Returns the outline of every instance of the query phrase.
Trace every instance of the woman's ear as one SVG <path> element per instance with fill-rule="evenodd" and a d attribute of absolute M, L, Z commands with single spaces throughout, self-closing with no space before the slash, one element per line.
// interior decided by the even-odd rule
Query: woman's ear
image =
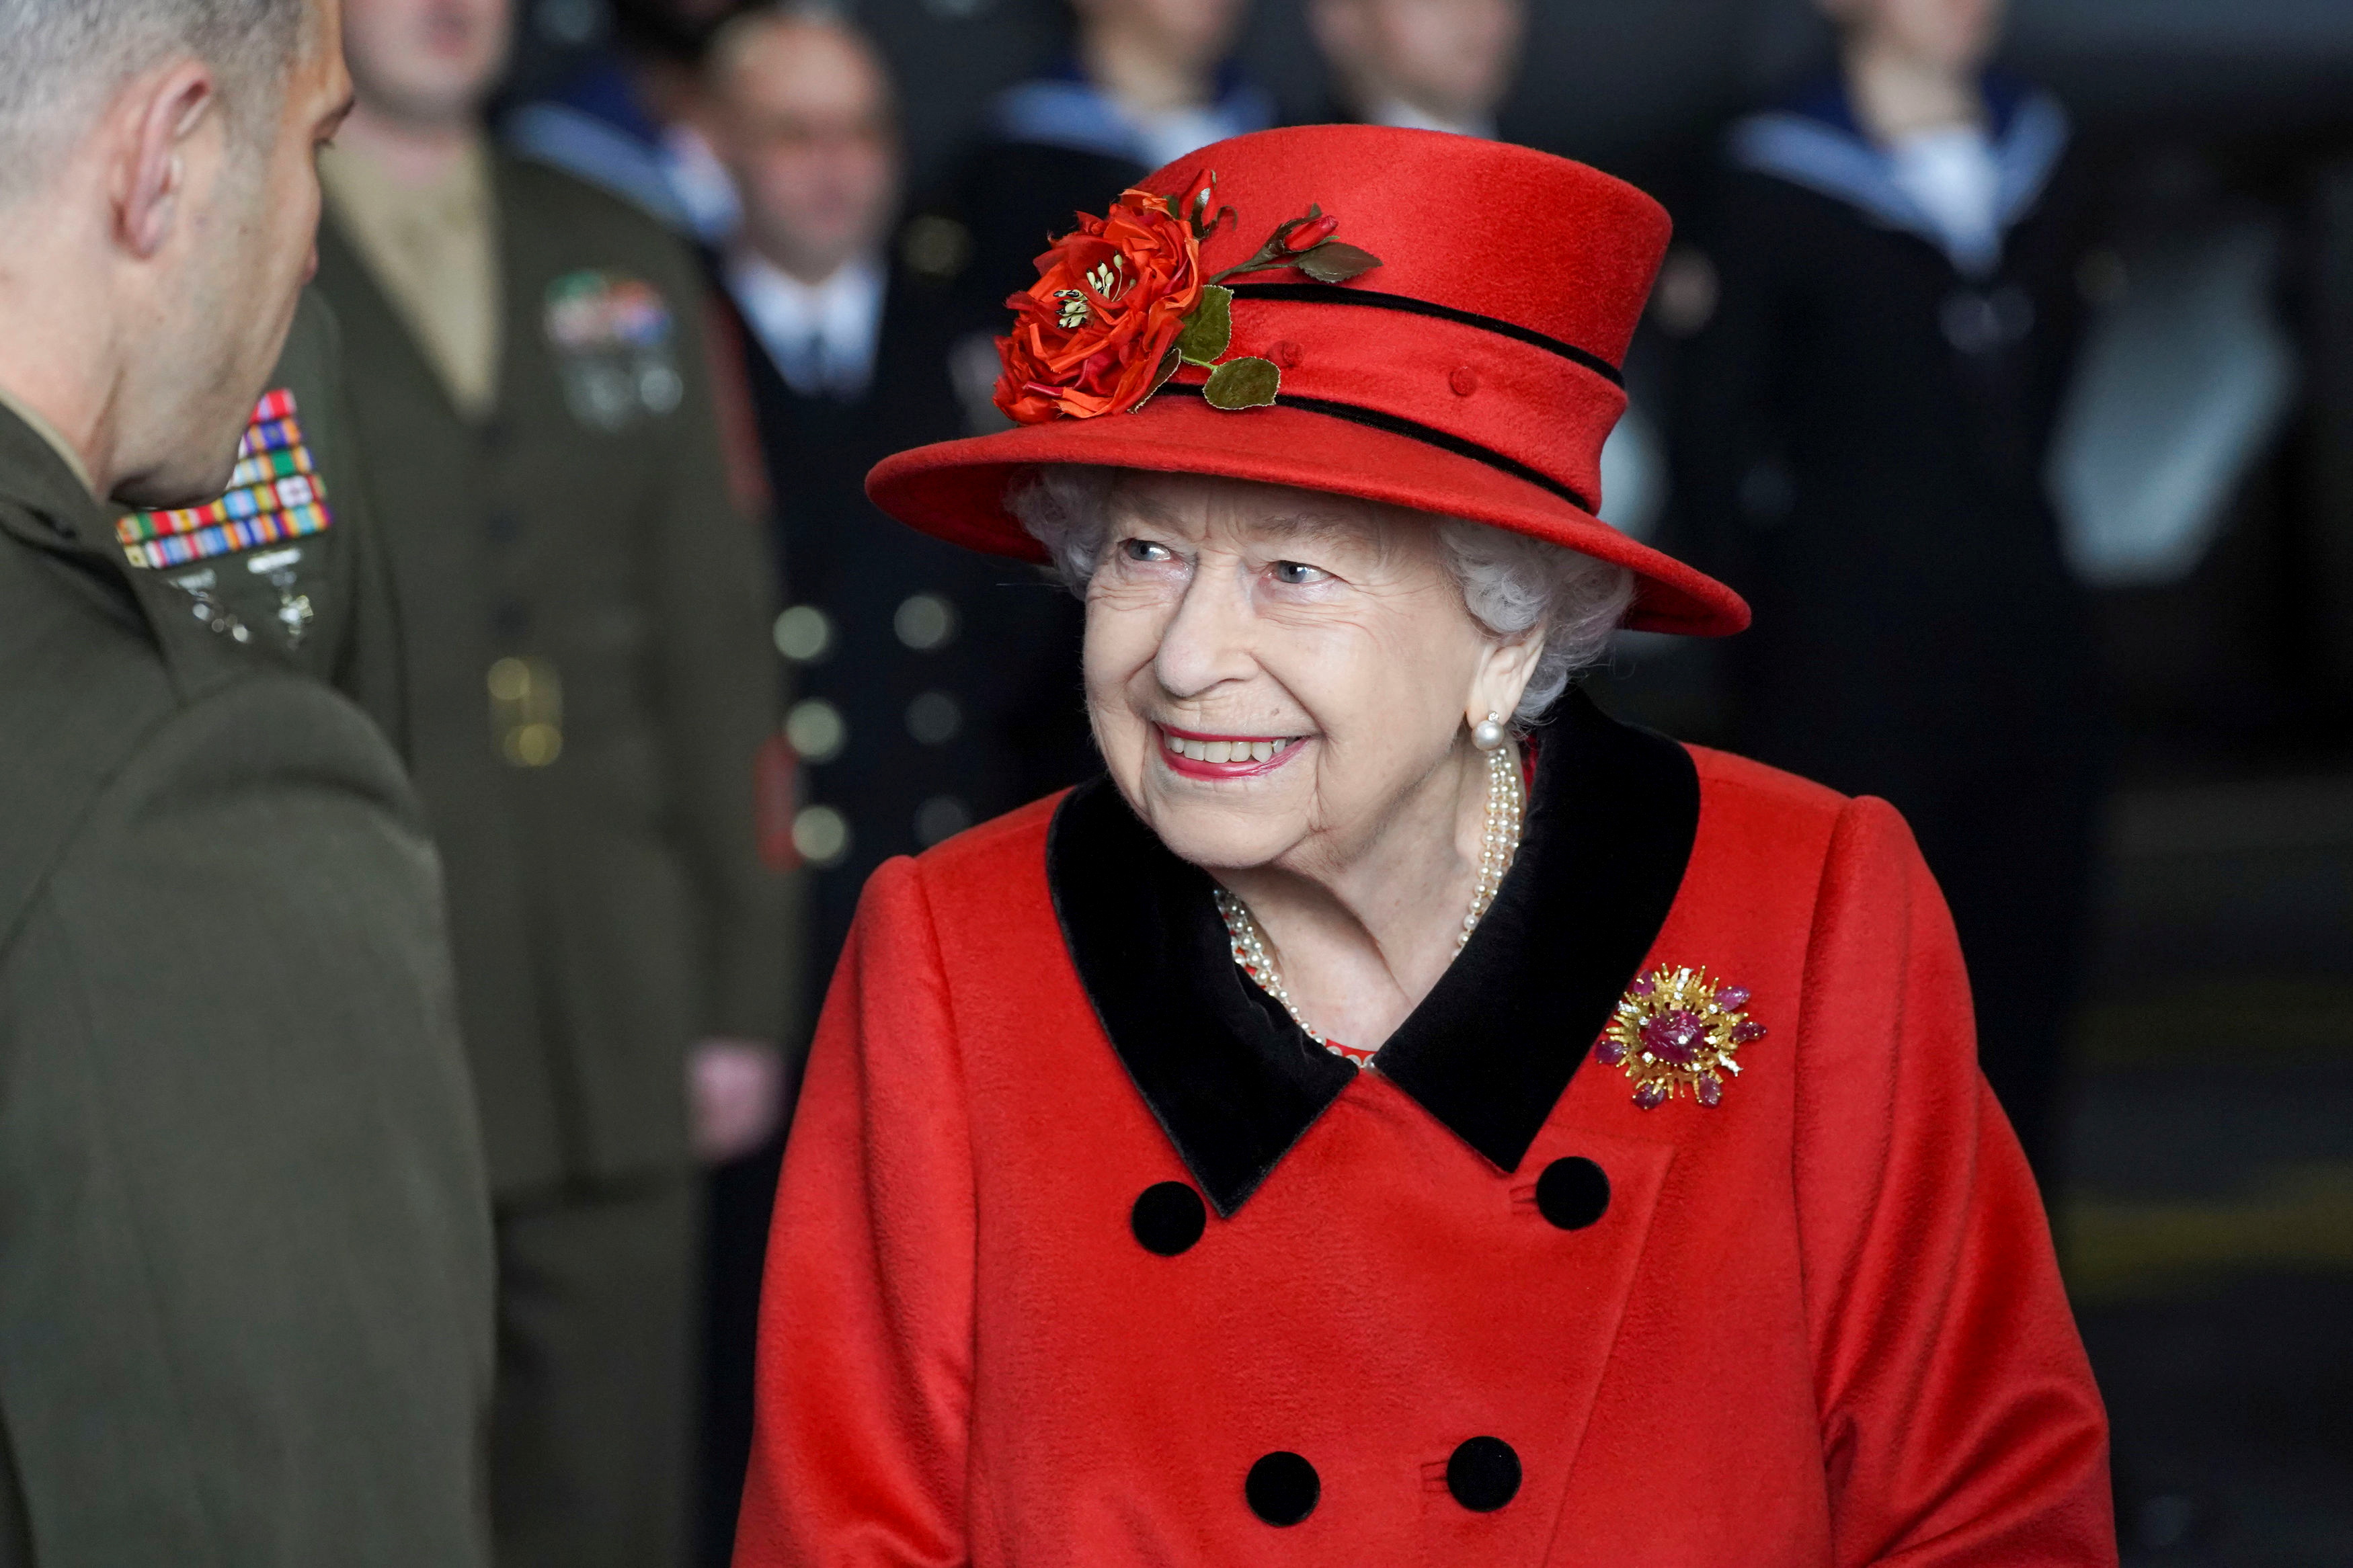
<path fill-rule="evenodd" d="M 1465 710 L 1467 721 L 1475 725 L 1493 711 L 1508 723 L 1535 671 L 1546 643 L 1542 628 L 1533 628 L 1513 639 L 1490 642 L 1473 679 Z"/>

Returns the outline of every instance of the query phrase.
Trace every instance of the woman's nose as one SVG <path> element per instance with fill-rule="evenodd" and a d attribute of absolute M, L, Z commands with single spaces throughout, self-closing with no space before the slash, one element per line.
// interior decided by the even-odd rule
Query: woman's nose
<path fill-rule="evenodd" d="M 1155 659 L 1155 673 L 1163 689 L 1178 698 L 1196 697 L 1226 679 L 1246 679 L 1256 667 L 1250 648 L 1251 620 L 1248 595 L 1237 574 L 1206 562 L 1191 574 L 1175 611 L 1164 629 Z"/>

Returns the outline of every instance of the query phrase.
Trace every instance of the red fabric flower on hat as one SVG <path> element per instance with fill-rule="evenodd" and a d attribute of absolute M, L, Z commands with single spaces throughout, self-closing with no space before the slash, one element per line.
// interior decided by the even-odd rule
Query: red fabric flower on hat
<path fill-rule="evenodd" d="M 1166 199 L 1141 190 L 1128 190 L 1103 218 L 1080 214 L 1079 227 L 1038 258 L 1039 280 L 1006 302 L 1018 314 L 1011 335 L 997 342 L 1004 370 L 993 395 L 997 406 L 1019 424 L 1039 424 L 1062 416 L 1086 417 L 1129 410 L 1143 403 L 1176 367 L 1176 342 L 1201 298 L 1200 237 L 1184 214 L 1194 202 L 1174 210 Z"/>
<path fill-rule="evenodd" d="M 996 341 L 1004 368 L 994 393 L 996 405 L 1019 424 L 1132 411 L 1151 398 L 1184 363 L 1208 370 L 1201 393 L 1212 407 L 1234 412 L 1271 405 L 1280 393 L 1281 369 L 1274 362 L 1251 355 L 1229 359 L 1234 294 L 1223 280 L 1244 273 L 1291 270 L 1327 285 L 1344 282 L 1382 264 L 1377 256 L 1332 238 L 1339 222 L 1312 204 L 1306 216 L 1282 224 L 1253 256 L 1204 280 L 1198 248 L 1235 211 L 1215 207 L 1216 173 L 1195 180 L 1181 201 L 1131 188 L 1103 219 L 1078 214 L 1079 228 L 1037 259 L 1040 280 L 1006 302 L 1018 315 L 1012 336 Z"/>

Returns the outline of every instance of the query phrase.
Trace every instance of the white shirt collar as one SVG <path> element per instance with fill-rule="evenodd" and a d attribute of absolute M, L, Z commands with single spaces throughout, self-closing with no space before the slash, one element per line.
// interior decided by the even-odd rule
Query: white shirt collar
<path fill-rule="evenodd" d="M 888 277 L 879 256 L 863 256 L 846 263 L 821 283 L 811 285 L 791 276 L 746 247 L 738 247 L 728 256 L 725 272 L 730 293 L 786 383 L 800 395 L 854 400 L 864 394 L 873 379 Z"/>
<path fill-rule="evenodd" d="M 1905 136 L 1888 146 L 1889 172 L 1895 184 L 1920 207 L 1960 269 L 1976 273 L 1989 272 L 1999 261 L 2001 246 L 2000 167 L 1995 148 L 1983 127 L 1971 125 L 1939 128 Z"/>

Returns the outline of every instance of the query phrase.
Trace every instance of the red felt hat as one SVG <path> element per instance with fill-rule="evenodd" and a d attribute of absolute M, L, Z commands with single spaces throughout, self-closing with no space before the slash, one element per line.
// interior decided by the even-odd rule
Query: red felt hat
<path fill-rule="evenodd" d="M 1686 634 L 1727 635 L 1747 625 L 1748 607 L 1730 588 L 1599 521 L 1600 448 L 1627 404 L 1619 370 L 1670 234 L 1667 214 L 1641 191 L 1583 165 L 1515 146 L 1437 132 L 1373 127 L 1317 126 L 1263 132 L 1217 143 L 1151 174 L 1140 187 L 1166 203 L 1129 203 L 1060 251 L 1069 267 L 1023 296 L 998 404 L 1037 424 L 896 454 L 873 468 L 868 492 L 885 511 L 927 533 L 986 552 L 1042 561 L 1045 552 L 1007 509 L 1008 487 L 1034 465 L 1074 463 L 1229 477 L 1360 497 L 1519 531 L 1632 569 L 1641 581 L 1630 626 Z M 1186 346 L 1219 366 L 1264 361 L 1219 376 L 1219 401 L 1256 400 L 1280 376 L 1270 406 L 1213 407 L 1208 364 L 1177 362 L 1176 318 L 1152 303 L 1157 290 L 1193 311 L 1208 279 L 1270 256 L 1270 265 L 1229 276 L 1230 341 L 1187 332 Z M 1193 258 L 1169 238 L 1212 224 Z M 1174 379 L 1130 407 L 1173 364 Z"/>

